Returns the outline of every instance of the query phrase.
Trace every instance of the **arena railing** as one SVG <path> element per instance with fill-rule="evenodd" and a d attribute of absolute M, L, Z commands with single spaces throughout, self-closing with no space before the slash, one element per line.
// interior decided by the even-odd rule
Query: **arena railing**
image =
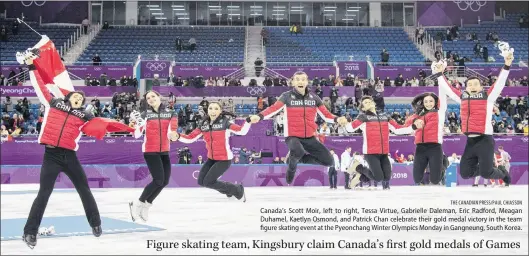
<path fill-rule="evenodd" d="M 134 62 L 101 62 L 100 65 L 94 65 L 94 63 L 92 62 L 75 62 L 75 63 L 67 65 L 68 66 L 133 66 L 134 64 Z"/>

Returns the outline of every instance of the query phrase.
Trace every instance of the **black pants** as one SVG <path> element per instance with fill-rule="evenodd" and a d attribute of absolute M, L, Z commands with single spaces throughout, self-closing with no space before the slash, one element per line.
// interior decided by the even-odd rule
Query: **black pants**
<path fill-rule="evenodd" d="M 442 145 L 438 143 L 424 143 L 418 144 L 416 146 L 415 156 L 413 166 L 413 176 L 415 184 L 422 183 L 426 167 L 429 167 L 429 171 L 430 173 L 429 177 L 432 184 L 438 184 L 441 180 L 442 176 L 443 162 L 443 154 Z"/>
<path fill-rule="evenodd" d="M 347 172 L 344 173 L 345 179 L 345 183 L 344 187 L 347 188 L 349 188 L 350 176 L 351 175 Z"/>
<path fill-rule="evenodd" d="M 467 141 L 464 152 L 461 159 L 460 166 L 460 173 L 462 178 L 467 179 L 478 176 L 480 176 L 486 179 L 503 179 L 506 174 L 500 170 L 494 167 L 494 163 L 495 159 L 494 155 L 495 141 L 491 135 L 482 135 L 477 137 L 467 137 Z"/>
<path fill-rule="evenodd" d="M 171 164 L 169 154 L 165 153 L 148 153 L 144 154 L 144 158 L 151 174 L 153 181 L 146 186 L 139 199 L 139 201 L 144 202 L 152 203 L 157 196 L 159 195 L 163 188 L 169 184 L 169 180 L 171 175 Z"/>
<path fill-rule="evenodd" d="M 286 142 L 290 153 L 288 159 L 288 171 L 296 171 L 297 165 L 299 163 L 308 164 L 321 165 L 329 167 L 333 166 L 334 160 L 328 149 L 314 137 L 306 138 L 300 138 L 291 136 L 286 138 Z"/>
<path fill-rule="evenodd" d="M 337 184 L 337 169 L 336 171 L 335 167 L 329 167 L 329 172 L 328 172 L 330 188 L 336 188 Z"/>
<path fill-rule="evenodd" d="M 391 169 L 392 167 L 387 154 L 368 154 L 364 155 L 365 161 L 369 164 L 369 168 L 362 165 L 358 166 L 356 171 L 367 176 L 371 180 L 376 182 L 385 181 L 389 181 L 391 178 Z"/>
<path fill-rule="evenodd" d="M 198 184 L 201 186 L 213 189 L 223 194 L 232 195 L 238 195 L 240 192 L 237 185 L 227 182 L 218 180 L 229 168 L 231 165 L 231 160 L 213 160 L 208 158 L 200 170 L 198 178 Z"/>
<path fill-rule="evenodd" d="M 61 170 L 67 175 L 72 182 L 80 197 L 84 208 L 87 219 L 91 227 L 96 227 L 101 225 L 101 220 L 97 205 L 89 187 L 86 175 L 76 155 L 75 151 L 59 148 L 50 148 L 46 147 L 40 176 L 40 187 L 37 196 L 32 205 L 24 230 L 24 234 L 29 234 L 36 235 L 41 222 L 50 196 L 54 188 L 54 185 Z"/>

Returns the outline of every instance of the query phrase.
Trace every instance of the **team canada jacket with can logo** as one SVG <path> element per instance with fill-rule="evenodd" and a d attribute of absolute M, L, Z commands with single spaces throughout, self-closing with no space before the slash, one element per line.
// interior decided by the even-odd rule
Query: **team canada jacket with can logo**
<path fill-rule="evenodd" d="M 424 111 L 418 114 L 414 114 L 407 119 L 405 125 L 406 127 L 411 126 L 414 128 L 415 132 L 415 139 L 414 140 L 415 144 L 430 143 L 436 143 L 443 144 L 443 131 L 446 114 L 447 106 L 447 98 L 445 93 L 441 93 L 438 97 L 438 107 L 436 110 L 435 108 L 428 111 Z M 417 120 L 422 120 L 424 124 L 422 129 L 417 129 L 416 130 L 413 123 Z"/>
<path fill-rule="evenodd" d="M 181 133 L 179 140 L 184 143 L 191 143 L 197 140 L 202 136 L 205 142 L 207 150 L 207 157 L 212 160 L 231 160 L 233 156 L 229 142 L 229 138 L 232 133 L 238 135 L 246 135 L 248 132 L 251 125 L 247 120 L 242 127 L 234 123 L 229 117 L 224 116 L 216 119 L 212 124 L 207 121 L 200 121 L 197 128 L 187 135 Z"/>
<path fill-rule="evenodd" d="M 152 108 L 150 107 L 145 111 L 141 113 L 141 118 L 145 121 L 144 125 L 137 128 L 135 132 L 135 138 L 139 138 L 144 132 L 145 136 L 142 148 L 143 153 L 168 153 L 170 150 L 170 135 L 172 131 L 177 131 L 178 125 L 177 114 L 174 110 L 167 109 L 162 105 L 159 106 L 159 111 L 157 112 Z"/>
<path fill-rule="evenodd" d="M 439 76 L 438 79 L 439 87 L 453 100 L 461 104 L 460 110 L 461 124 L 462 132 L 466 135 L 470 135 L 474 134 L 479 135 L 484 134 L 491 135 L 493 134 L 492 117 L 494 104 L 505 86 L 509 73 L 510 66 L 505 65 L 501 71 L 496 81 L 488 90 L 484 90 L 476 95 L 471 95 L 465 91 L 462 92 L 451 86 L 443 75 Z"/>
<path fill-rule="evenodd" d="M 264 110 L 258 114 L 262 120 L 271 118 L 284 109 L 284 136 L 287 137 L 292 136 L 302 138 L 307 138 L 315 136 L 317 129 L 317 125 L 315 121 L 318 113 L 327 123 L 333 123 L 336 121 L 337 117 L 330 113 L 324 105 L 321 99 L 316 95 L 310 92 L 304 95 L 302 95 L 295 90 L 297 89 L 293 89 L 282 94 L 276 103 Z"/>
<path fill-rule="evenodd" d="M 369 112 L 359 114 L 355 120 L 346 125 L 347 132 L 353 132 L 358 129 L 362 129 L 363 139 L 363 154 L 389 154 L 389 130 L 396 134 L 409 134 L 413 132 L 413 127 L 404 127 L 400 125 L 395 121 L 386 113 L 375 113 L 367 111 Z"/>
<path fill-rule="evenodd" d="M 82 134 L 81 128 L 88 122 L 95 117 L 83 108 L 74 109 L 70 104 L 70 103 L 60 98 L 54 98 L 47 87 L 39 73 L 36 69 L 34 65 L 29 65 L 31 82 L 41 103 L 45 105 L 45 110 L 38 141 L 41 144 L 77 151 L 79 147 L 78 142 Z"/>

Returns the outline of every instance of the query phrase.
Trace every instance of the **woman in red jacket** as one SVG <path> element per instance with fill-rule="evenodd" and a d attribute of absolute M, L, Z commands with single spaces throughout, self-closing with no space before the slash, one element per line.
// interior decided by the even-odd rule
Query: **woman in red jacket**
<path fill-rule="evenodd" d="M 233 156 L 229 142 L 229 137 L 231 133 L 238 135 L 246 135 L 251 125 L 249 117 L 242 127 L 234 123 L 231 117 L 236 117 L 231 113 L 222 111 L 220 104 L 216 102 L 211 102 L 208 107 L 207 117 L 199 123 L 197 128 L 187 135 L 180 133 L 179 141 L 185 143 L 192 143 L 202 136 L 205 142 L 207 150 L 207 160 L 202 167 L 199 173 L 198 180 L 198 185 L 216 190 L 229 197 L 234 196 L 240 200 L 242 197 L 245 202 L 244 188 L 242 184 L 237 185 L 227 182 L 218 180 L 230 167 Z"/>
<path fill-rule="evenodd" d="M 386 113 L 377 113 L 375 102 L 371 96 L 364 96 L 361 100 L 360 109 L 364 112 L 357 116 L 356 120 L 346 125 L 347 131 L 352 133 L 358 129 L 362 129 L 363 139 L 363 150 L 364 158 L 369 167 L 361 165 L 359 161 L 354 160 L 348 170 L 356 173 L 355 177 L 350 181 L 350 187 L 354 188 L 360 181 L 361 174 L 363 174 L 371 180 L 382 183 L 384 190 L 389 189 L 389 181 L 391 178 L 391 170 L 392 166 L 388 157 L 389 149 L 389 130 L 396 134 L 408 134 L 413 131 L 411 127 L 404 128 L 395 121 Z"/>
<path fill-rule="evenodd" d="M 134 133 L 135 138 L 139 138 L 144 134 L 144 141 L 142 147 L 144 158 L 151 174 L 153 181 L 146 186 L 138 201 L 133 202 L 129 202 L 130 213 L 133 221 L 140 218 L 144 221 L 148 221 L 148 211 L 151 206 L 153 201 L 157 197 L 164 187 L 168 185 L 171 172 L 171 164 L 169 155 L 170 147 L 170 140 L 176 141 L 178 137 L 176 130 L 178 129 L 177 113 L 166 108 L 161 102 L 161 97 L 159 93 L 151 90 L 144 95 L 144 100 L 148 106 L 147 110 L 141 113 L 135 112 L 130 115 L 136 122 L 136 129 Z"/>
<path fill-rule="evenodd" d="M 415 131 L 415 140 L 416 148 L 413 166 L 413 175 L 415 184 L 420 184 L 423 179 L 425 169 L 429 166 L 429 175 L 431 184 L 440 184 L 443 174 L 443 157 L 444 155 L 442 147 L 443 139 L 443 131 L 445 119 L 445 115 L 447 108 L 447 96 L 441 92 L 440 97 L 433 93 L 425 93 L 416 96 L 412 102 L 412 106 L 415 111 L 415 113 L 407 119 L 405 126 L 412 126 Z"/>

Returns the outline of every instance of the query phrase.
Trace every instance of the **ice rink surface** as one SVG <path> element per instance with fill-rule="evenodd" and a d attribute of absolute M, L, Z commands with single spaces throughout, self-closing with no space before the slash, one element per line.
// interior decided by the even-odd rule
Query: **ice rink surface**
<path fill-rule="evenodd" d="M 21 240 L 1 241 L 1 254 L 144 254 L 409 254 L 507 254 L 528 255 L 528 186 L 512 186 L 508 188 L 459 187 L 453 188 L 420 186 L 422 187 L 392 187 L 390 191 L 375 191 L 331 190 L 327 187 L 258 187 L 246 188 L 247 203 L 241 202 L 205 188 L 166 188 L 155 201 L 150 211 L 150 219 L 148 223 L 139 223 L 164 229 L 160 231 L 112 234 L 105 234 L 105 225 L 103 235 L 99 238 L 90 235 L 39 239 L 34 250 L 29 249 Z M 523 204 L 523 223 L 517 223 L 523 227 L 523 231 L 441 231 L 369 231 L 273 231 L 265 232 L 261 230 L 261 208 L 304 208 L 308 207 L 321 208 L 374 208 L 385 207 L 398 209 L 402 208 L 426 207 L 451 208 L 450 201 L 455 199 L 468 200 L 492 199 L 497 200 L 521 200 Z M 504 242 L 520 242 L 521 249 L 419 249 L 413 252 L 408 249 L 339 249 L 281 249 L 275 250 L 254 248 L 244 249 L 221 249 L 217 252 L 210 249 L 165 249 L 161 251 L 146 247 L 148 239 L 167 242 L 202 241 L 218 242 L 223 241 L 246 242 L 251 248 L 254 240 L 264 240 L 269 242 L 294 241 L 337 241 L 341 240 L 361 242 L 369 239 L 383 241 L 390 239 L 397 241 L 419 241 L 423 239 L 450 242 L 454 239 L 474 242 L 483 239 L 491 239 Z M 36 194 L 39 185 L 2 185 L 1 206 L 1 220 L 26 218 Z M 93 189 L 102 217 L 131 222 L 127 202 L 138 198 L 142 189 Z M 82 221 L 74 224 L 89 230 L 79 196 L 74 191 L 53 192 L 44 217 L 83 216 Z M 494 217 L 499 215 L 481 214 Z M 339 217 L 348 216 L 342 213 Z M 24 230 L 20 229 L 20 236 Z"/>

